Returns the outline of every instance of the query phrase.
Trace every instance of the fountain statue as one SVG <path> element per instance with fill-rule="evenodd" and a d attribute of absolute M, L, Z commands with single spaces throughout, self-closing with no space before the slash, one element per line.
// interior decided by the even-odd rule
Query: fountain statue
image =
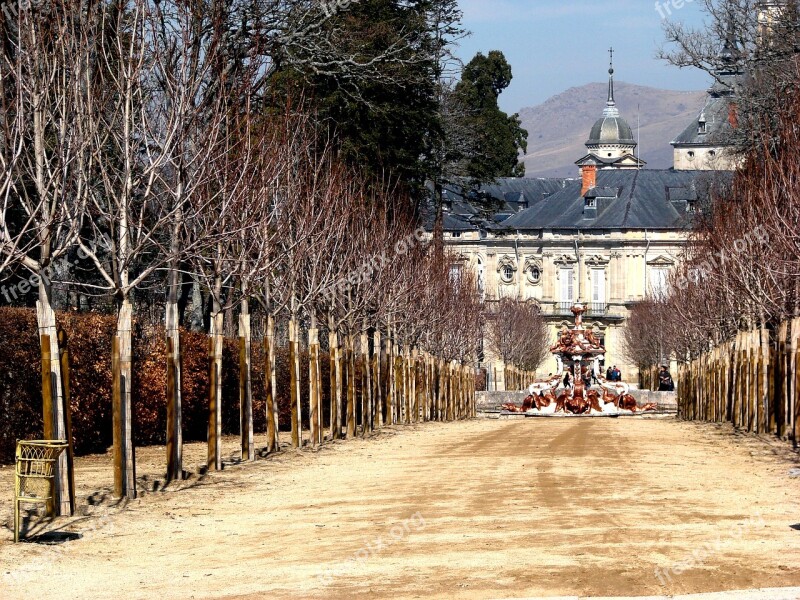
<path fill-rule="evenodd" d="M 521 408 L 512 403 L 502 405 L 505 411 L 532 415 L 566 413 L 575 415 L 592 414 L 629 414 L 655 410 L 657 405 L 651 404 L 639 407 L 634 397 L 629 394 L 630 386 L 622 382 L 607 381 L 603 376 L 601 368 L 606 352 L 592 326 L 584 327 L 583 318 L 587 308 L 578 302 L 571 310 L 575 318 L 574 328 L 563 327 L 557 344 L 550 349 L 556 359 L 558 367 L 557 374 L 547 379 L 534 382 L 529 389 L 530 394 Z"/>

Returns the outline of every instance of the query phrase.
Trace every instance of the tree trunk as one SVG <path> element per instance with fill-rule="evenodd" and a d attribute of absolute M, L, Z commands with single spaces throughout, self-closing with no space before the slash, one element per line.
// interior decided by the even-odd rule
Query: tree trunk
<path fill-rule="evenodd" d="M 320 442 L 320 419 L 321 407 L 319 403 L 318 391 L 320 383 L 318 377 L 319 347 L 319 331 L 312 325 L 308 332 L 309 356 L 309 395 L 311 443 L 315 448 Z"/>
<path fill-rule="evenodd" d="M 356 433 L 355 386 L 355 378 L 356 374 L 355 361 L 354 335 L 348 334 L 346 338 L 345 347 L 347 371 L 347 437 L 350 438 L 354 437 Z"/>
<path fill-rule="evenodd" d="M 375 415 L 378 429 L 384 427 L 384 411 L 382 387 L 382 363 L 383 357 L 381 335 L 377 327 L 374 334 L 374 348 L 373 393 L 373 397 L 375 405 Z"/>
<path fill-rule="evenodd" d="M 332 320 L 329 320 L 329 342 L 330 396 L 330 429 L 331 439 L 336 440 L 341 439 L 341 399 L 340 392 L 341 388 L 338 369 L 339 362 L 338 357 L 338 336 L 333 329 Z"/>
<path fill-rule="evenodd" d="M 369 347 L 369 336 L 364 332 L 361 336 L 362 368 L 363 369 L 361 402 L 362 406 L 362 435 L 365 436 L 372 431 L 373 407 L 372 380 L 372 369 L 370 352 Z"/>
<path fill-rule="evenodd" d="M 268 429 L 267 436 L 267 452 L 275 452 L 279 450 L 279 418 L 276 388 L 275 345 L 275 321 L 273 316 L 269 315 L 267 321 L 267 328 L 264 341 L 265 363 L 265 370 L 264 374 L 266 391 L 266 408 Z"/>
<path fill-rule="evenodd" d="M 209 348 L 210 348 L 209 359 L 210 366 L 209 389 L 210 396 L 209 407 L 208 454 L 208 468 L 215 470 L 222 470 L 222 452 L 221 448 L 222 434 L 222 365 L 224 313 L 217 309 L 211 316 L 210 325 Z"/>
<path fill-rule="evenodd" d="M 165 319 L 167 346 L 168 350 L 167 357 L 167 416 L 167 480 L 182 479 L 183 474 L 182 461 L 182 397 L 181 374 L 181 352 L 179 326 L 178 304 L 176 297 L 175 301 L 168 301 L 165 311 Z"/>
<path fill-rule="evenodd" d="M 387 383 L 386 408 L 386 423 L 391 426 L 396 423 L 395 414 L 396 393 L 395 388 L 394 359 L 394 345 L 391 336 L 391 329 L 387 330 L 386 353 L 386 379 Z"/>
<path fill-rule="evenodd" d="M 299 392 L 299 366 L 300 360 L 297 341 L 299 332 L 296 318 L 292 314 L 289 324 L 289 349 L 290 387 L 291 417 L 291 436 L 293 448 L 298 448 L 302 445 L 301 400 Z"/>
<path fill-rule="evenodd" d="M 240 412 L 241 434 L 241 460 L 251 461 L 255 460 L 251 372 L 252 347 L 251 326 L 251 317 L 249 311 L 249 304 L 246 299 L 241 302 L 241 313 L 239 319 L 240 356 Z"/>
<path fill-rule="evenodd" d="M 126 298 L 119 309 L 117 326 L 118 354 L 113 375 L 116 383 L 115 390 L 117 396 L 116 400 L 115 439 L 115 455 L 117 459 L 115 471 L 115 492 L 117 497 L 132 499 L 136 498 L 135 454 L 133 445 L 132 422 L 132 308 L 130 303 Z"/>
<path fill-rule="evenodd" d="M 402 370 L 403 372 L 403 389 L 404 409 L 405 413 L 404 418 L 404 423 L 407 425 L 412 422 L 412 389 L 410 377 L 411 373 L 410 365 L 411 359 L 411 352 L 410 347 L 406 345 L 403 350 Z"/>
<path fill-rule="evenodd" d="M 63 440 L 67 438 L 66 419 L 67 408 L 64 400 L 57 327 L 56 322 L 56 315 L 52 305 L 51 287 L 44 277 L 39 277 L 39 301 L 37 301 L 37 319 L 40 341 L 46 335 L 49 340 L 49 364 L 43 364 L 42 368 L 50 373 L 51 414 L 44 417 L 52 420 L 53 427 L 52 434 L 55 439 Z M 74 508 L 70 502 L 69 483 L 69 467 L 66 453 L 62 453 L 55 467 L 54 500 L 53 505 L 55 516 L 73 515 Z"/>

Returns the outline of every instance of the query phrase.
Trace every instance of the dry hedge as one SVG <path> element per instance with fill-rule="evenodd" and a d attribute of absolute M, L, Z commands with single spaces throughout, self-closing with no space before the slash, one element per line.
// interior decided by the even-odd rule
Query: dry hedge
<path fill-rule="evenodd" d="M 66 313 L 58 315 L 58 323 L 67 333 L 71 367 L 71 404 L 74 445 L 77 454 L 105 452 L 112 443 L 111 378 L 111 343 L 115 327 L 114 318 L 106 315 Z M 0 308 L 0 454 L 0 464 L 13 461 L 16 440 L 42 437 L 42 416 L 40 352 L 35 312 L 28 309 Z M 164 329 L 135 327 L 133 348 L 134 356 L 134 438 L 137 445 L 164 445 L 166 426 L 166 347 Z M 206 441 L 208 418 L 208 337 L 202 333 L 181 331 L 183 433 L 185 441 Z M 223 432 L 229 434 L 239 433 L 239 348 L 237 339 L 225 339 L 223 359 Z M 266 432 L 266 417 L 264 375 L 264 355 L 260 343 L 254 340 L 252 355 L 252 380 L 255 432 Z M 281 427 L 288 428 L 290 420 L 288 350 L 283 348 L 276 351 L 278 400 Z M 308 418 L 308 355 L 302 353 L 302 378 L 303 415 Z M 328 355 L 321 355 L 323 383 L 329 379 Z M 329 397 L 327 385 L 323 385 L 323 401 L 326 406 Z"/>

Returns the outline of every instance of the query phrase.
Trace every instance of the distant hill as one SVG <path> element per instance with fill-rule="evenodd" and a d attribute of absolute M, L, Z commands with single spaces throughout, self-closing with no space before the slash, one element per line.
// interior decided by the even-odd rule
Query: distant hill
<path fill-rule="evenodd" d="M 600 118 L 607 99 L 607 83 L 592 83 L 579 87 L 575 87 L 549 99 L 540 105 L 522 109 L 520 113 L 523 127 L 529 131 L 528 152 L 525 158 L 528 177 L 576 177 L 578 172 L 574 162 L 586 154 L 585 142 L 595 121 Z M 670 143 L 699 113 L 706 99 L 706 91 L 686 92 L 664 90 L 615 82 L 615 97 L 622 115 L 631 126 L 636 137 L 637 117 L 637 104 L 641 107 L 641 140 L 640 153 L 648 168 L 670 168 L 674 162 Z"/>

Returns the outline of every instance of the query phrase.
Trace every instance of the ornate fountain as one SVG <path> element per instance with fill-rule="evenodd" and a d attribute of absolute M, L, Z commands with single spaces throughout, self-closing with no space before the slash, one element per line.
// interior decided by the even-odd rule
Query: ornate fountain
<path fill-rule="evenodd" d="M 583 304 L 577 303 L 571 310 L 575 318 L 575 325 L 571 330 L 566 326 L 562 327 L 558 343 L 550 349 L 555 356 L 558 366 L 558 375 L 563 376 L 565 370 L 570 372 L 574 382 L 580 382 L 586 373 L 591 373 L 598 379 L 601 375 L 601 362 L 605 359 L 606 350 L 602 345 L 592 326 L 584 327 L 583 319 L 586 309 Z"/>
<path fill-rule="evenodd" d="M 558 373 L 545 380 L 536 381 L 529 388 L 530 394 L 521 408 L 512 403 L 502 405 L 505 411 L 513 413 L 524 413 L 530 416 L 551 415 L 562 413 L 570 415 L 617 415 L 656 410 L 656 405 L 638 406 L 634 397 L 629 394 L 629 386 L 622 382 L 609 382 L 604 379 L 601 368 L 606 352 L 592 326 L 585 327 L 582 320 L 587 308 L 579 302 L 571 310 L 575 318 L 574 328 L 564 326 L 560 333 L 558 343 L 550 349 L 558 364 Z M 565 380 L 565 372 L 570 372 L 569 386 Z"/>

